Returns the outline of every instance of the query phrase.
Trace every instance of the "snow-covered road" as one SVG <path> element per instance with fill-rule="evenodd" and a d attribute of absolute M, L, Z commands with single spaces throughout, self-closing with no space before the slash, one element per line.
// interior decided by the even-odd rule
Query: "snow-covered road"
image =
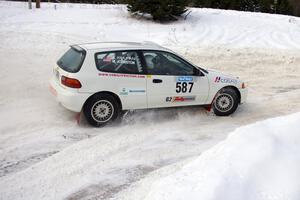
<path fill-rule="evenodd" d="M 55 11 L 52 4 L 42 4 L 43 9 L 28 11 L 24 3 L 0 2 L 0 116 L 0 199 L 87 199 L 91 198 L 108 199 L 134 182 L 142 178 L 150 172 L 167 165 L 179 162 L 186 162 L 226 138 L 228 133 L 243 125 L 267 118 L 300 111 L 300 18 L 204 9 L 194 9 L 186 21 L 180 21 L 170 24 L 158 24 L 129 17 L 124 6 L 98 6 L 61 4 Z M 219 70 L 236 75 L 249 82 L 249 101 L 240 107 L 234 115 L 224 118 L 217 117 L 200 108 L 176 109 L 141 111 L 131 114 L 119 125 L 97 129 L 85 125 L 77 126 L 75 119 L 76 114 L 66 110 L 57 104 L 48 90 L 48 81 L 52 73 L 52 67 L 58 58 L 71 43 L 95 41 L 96 40 L 151 40 L 167 46 L 188 58 L 196 64 Z"/>

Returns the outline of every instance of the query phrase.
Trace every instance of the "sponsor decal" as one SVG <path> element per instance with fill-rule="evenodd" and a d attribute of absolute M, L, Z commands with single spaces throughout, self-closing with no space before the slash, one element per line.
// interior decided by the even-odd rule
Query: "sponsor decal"
<path fill-rule="evenodd" d="M 135 61 L 127 60 L 116 60 L 115 63 L 118 64 L 124 64 L 131 65 L 135 65 Z"/>
<path fill-rule="evenodd" d="M 123 78 L 121 77 L 128 78 L 145 78 L 145 75 L 128 74 L 124 74 L 112 73 L 98 73 L 99 76 L 108 77 L 115 77 L 120 78 L 118 77 Z"/>
<path fill-rule="evenodd" d="M 215 82 L 219 82 L 221 78 L 222 77 L 216 77 L 215 80 Z"/>
<path fill-rule="evenodd" d="M 122 88 L 121 93 L 120 91 L 120 95 L 128 95 L 128 93 L 126 89 L 127 88 Z"/>
<path fill-rule="evenodd" d="M 146 92 L 146 90 L 144 89 L 134 89 L 122 88 L 119 94 L 122 95 L 136 94 L 134 95 L 138 94 L 142 94 Z"/>
<path fill-rule="evenodd" d="M 135 65 L 136 59 L 135 57 L 125 56 L 117 56 L 115 60 L 115 63 L 120 64 L 128 64 Z"/>
<path fill-rule="evenodd" d="M 129 93 L 145 93 L 145 90 L 143 89 L 129 89 Z"/>
<path fill-rule="evenodd" d="M 111 56 L 107 56 L 103 58 L 102 61 L 105 62 L 119 64 L 124 64 L 135 65 L 136 63 L 135 64 L 136 60 L 135 57 L 123 56 L 118 56 L 115 58 L 109 57 Z"/>
<path fill-rule="evenodd" d="M 194 96 L 176 96 L 172 97 L 166 97 L 166 102 L 184 102 L 191 101 L 195 101 L 196 97 Z"/>
<path fill-rule="evenodd" d="M 147 75 L 147 78 L 152 78 L 152 75 Z"/>
<path fill-rule="evenodd" d="M 216 77 L 214 82 L 217 83 L 229 83 L 236 84 L 239 82 L 235 79 L 220 77 Z"/>
<path fill-rule="evenodd" d="M 193 77 L 191 76 L 183 76 L 179 77 L 175 80 L 178 82 L 192 82 L 193 81 Z"/>

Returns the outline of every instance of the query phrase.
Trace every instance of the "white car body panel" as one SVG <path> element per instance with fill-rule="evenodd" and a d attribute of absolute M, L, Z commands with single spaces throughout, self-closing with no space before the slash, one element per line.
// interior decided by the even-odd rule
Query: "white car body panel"
<path fill-rule="evenodd" d="M 176 84 L 181 77 L 184 81 L 186 76 L 146 75 L 148 74 L 129 74 L 106 72 L 99 71 L 96 66 L 95 61 L 95 53 L 110 51 L 127 50 L 150 50 L 165 51 L 174 54 L 183 59 L 172 51 L 152 43 L 127 43 L 114 42 L 110 43 L 96 43 L 77 45 L 87 52 L 83 63 L 80 70 L 76 73 L 70 73 L 65 71 L 57 66 L 54 67 L 54 73 L 50 83 L 51 92 L 55 95 L 57 100 L 66 108 L 75 112 L 80 112 L 88 98 L 99 92 L 108 92 L 113 94 L 119 98 L 121 102 L 123 110 L 167 107 L 197 105 L 210 105 L 218 91 L 227 86 L 233 86 L 239 90 L 241 97 L 241 103 L 245 102 L 247 95 L 247 89 L 242 87 L 243 82 L 237 78 L 225 75 L 219 72 L 213 71 L 205 72 L 205 70 L 201 70 L 204 76 L 189 76 L 186 82 L 193 81 L 193 87 L 191 92 L 181 93 L 176 93 Z M 60 79 L 62 75 L 71 78 L 77 79 L 81 82 L 82 87 L 78 89 L 69 88 L 61 84 Z M 163 83 L 153 83 L 153 79 L 161 79 Z"/>
<path fill-rule="evenodd" d="M 242 86 L 243 82 L 238 78 L 228 75 L 226 75 L 220 72 L 212 70 L 208 70 L 209 74 L 208 74 L 210 86 L 210 90 L 208 98 L 206 104 L 211 104 L 213 101 L 215 96 L 222 88 L 227 87 L 233 87 L 237 89 L 240 93 L 241 99 L 240 98 L 240 103 L 244 103 L 246 100 L 248 91 L 246 88 L 242 88 Z"/>
<path fill-rule="evenodd" d="M 62 104 L 65 108 L 74 112 L 80 112 L 82 108 L 83 105 L 90 95 L 88 94 L 83 93 L 83 94 L 78 92 L 77 89 L 69 90 L 61 86 L 57 81 L 55 77 L 52 77 L 50 81 L 50 88 L 49 88 L 51 92 L 56 98 L 56 100 Z"/>

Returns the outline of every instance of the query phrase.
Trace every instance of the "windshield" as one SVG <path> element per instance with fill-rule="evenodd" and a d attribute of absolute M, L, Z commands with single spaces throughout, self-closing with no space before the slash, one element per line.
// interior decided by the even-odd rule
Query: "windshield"
<path fill-rule="evenodd" d="M 72 47 L 57 61 L 57 65 L 64 70 L 68 72 L 74 73 L 79 71 L 84 60 L 85 56 L 85 52 L 83 49 L 79 50 L 76 49 Z"/>

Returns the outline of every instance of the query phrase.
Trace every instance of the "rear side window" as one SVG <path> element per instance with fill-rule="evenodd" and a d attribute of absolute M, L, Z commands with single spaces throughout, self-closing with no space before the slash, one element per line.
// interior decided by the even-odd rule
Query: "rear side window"
<path fill-rule="evenodd" d="M 73 47 L 72 47 L 57 61 L 57 65 L 64 70 L 68 72 L 75 73 L 79 71 L 81 67 L 85 57 L 85 53 L 86 54 L 84 50 L 78 47 L 76 49 Z"/>
<path fill-rule="evenodd" d="M 133 74 L 139 74 L 143 73 L 141 62 L 137 53 L 138 52 L 132 51 L 118 51 L 114 52 L 110 52 L 96 53 L 95 58 L 96 66 L 99 71 L 116 73 Z"/>

